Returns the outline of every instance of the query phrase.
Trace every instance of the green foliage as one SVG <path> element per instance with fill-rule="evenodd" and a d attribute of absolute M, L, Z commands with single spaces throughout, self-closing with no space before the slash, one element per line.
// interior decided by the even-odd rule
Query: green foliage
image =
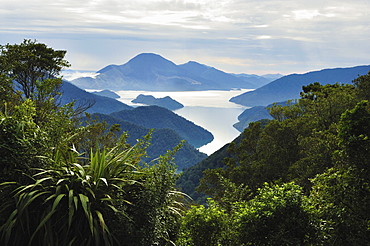
<path fill-rule="evenodd" d="M 222 177 L 238 185 L 243 184 L 250 188 L 253 193 L 265 182 L 272 182 L 277 181 L 288 182 L 293 181 L 305 188 L 305 192 L 308 193 L 312 184 L 309 179 L 333 166 L 333 159 L 332 154 L 339 149 L 337 136 L 338 126 L 341 116 L 348 108 L 352 108 L 356 102 L 355 91 L 353 85 L 341 85 L 337 83 L 332 85 L 322 85 L 315 83 L 303 87 L 300 100 L 284 104 L 273 104 L 269 109 L 274 120 L 269 120 L 264 127 L 259 123 L 252 123 L 242 134 L 242 141 L 230 145 L 231 157 L 225 159 L 225 166 L 216 170 L 208 170 L 204 172 L 204 177 L 201 181 L 199 189 L 209 195 L 225 194 L 222 190 Z"/>
<path fill-rule="evenodd" d="M 201 205 L 193 206 L 186 212 L 182 221 L 180 237 L 178 241 L 179 245 L 314 245 L 318 242 L 316 233 L 316 229 L 311 222 L 311 212 L 308 208 L 307 203 L 307 197 L 303 195 L 302 188 L 292 183 L 288 183 L 280 185 L 269 185 L 266 183 L 262 188 L 258 189 L 257 194 L 254 198 L 248 201 L 238 201 L 230 202 L 227 207 L 209 198 L 207 207 Z"/>
<path fill-rule="evenodd" d="M 368 101 L 361 101 L 352 109 L 345 112 L 342 116 L 339 129 L 339 136 L 341 140 L 340 143 L 344 148 L 345 155 L 347 156 L 349 162 L 355 165 L 367 173 L 369 172 L 369 164 L 370 138 L 370 118 L 369 105 Z"/>
<path fill-rule="evenodd" d="M 313 181 L 313 186 L 310 198 L 312 205 L 316 210 L 315 212 L 320 223 L 324 242 L 329 244 L 350 245 L 368 245 L 370 242 L 370 229 L 369 231 L 370 213 L 369 209 L 370 205 L 369 153 L 370 117 L 369 105 L 367 101 L 361 101 L 352 109 L 346 111 L 342 116 L 339 127 L 338 141 L 342 149 L 335 153 L 336 162 L 333 168 L 319 175 Z"/>
<path fill-rule="evenodd" d="M 25 182 L 28 180 L 27 175 L 31 174 L 30 168 L 41 167 L 45 164 L 43 160 L 36 156 L 45 154 L 48 150 L 46 146 L 49 139 L 46 133 L 40 129 L 34 121 L 33 118 L 36 114 L 36 110 L 32 101 L 26 99 L 26 101 L 12 109 L 12 115 L 9 115 L 0 111 L 0 182 L 9 181 Z"/>
<path fill-rule="evenodd" d="M 203 176 L 203 172 L 207 169 L 215 169 L 219 167 L 223 167 L 224 165 L 223 160 L 226 155 L 228 155 L 227 149 L 229 145 L 226 145 L 214 153 L 210 156 L 201 161 L 197 164 L 189 167 L 189 168 L 184 169 L 176 183 L 179 189 L 190 196 L 195 201 L 201 204 L 206 204 L 206 195 L 202 192 L 196 191 L 196 187 L 200 186 L 200 180 Z"/>
<path fill-rule="evenodd" d="M 36 121 L 45 122 L 50 110 L 55 109 L 55 97 L 59 95 L 58 90 L 62 83 L 62 79 L 57 77 L 62 69 L 69 66 L 69 64 L 64 58 L 66 51 L 56 50 L 48 47 L 44 44 L 29 40 L 25 40 L 20 44 L 9 44 L 0 46 L 0 75 L 9 77 L 13 84 L 8 93 L 14 94 L 17 91 L 21 101 L 28 99 L 35 101 L 35 105 L 38 109 L 35 117 Z"/>
<path fill-rule="evenodd" d="M 176 167 L 173 163 L 173 156 L 180 146 L 178 146 L 173 150 L 168 152 L 159 158 L 157 164 L 142 169 L 146 175 L 142 177 L 140 189 L 131 193 L 132 206 L 127 206 L 127 213 L 129 217 L 115 223 L 115 227 L 117 232 L 119 241 L 125 245 L 172 245 L 176 240 L 179 228 L 180 213 L 184 210 L 184 193 L 177 191 L 174 186 L 177 178 L 176 172 Z"/>
<path fill-rule="evenodd" d="M 319 131 L 313 130 L 311 134 L 307 136 L 299 136 L 298 141 L 300 154 L 300 158 L 293 164 L 289 168 L 289 174 L 288 179 L 294 180 L 295 182 L 303 187 L 308 194 L 312 185 L 310 179 L 314 177 L 317 174 L 325 172 L 329 168 L 333 167 L 334 163 L 333 156 L 333 152 L 338 149 L 338 142 L 339 140 L 335 128 L 323 131 Z"/>
<path fill-rule="evenodd" d="M 50 89 L 50 85 L 55 88 L 56 84 L 50 81 L 59 75 L 62 68 L 70 66 L 69 64 L 64 58 L 66 51 L 57 51 L 48 47 L 44 44 L 29 40 L 25 40 L 20 44 L 16 44 L 12 45 L 10 44 L 0 46 L 0 69 L 1 73 L 9 75 L 12 80 L 15 81 L 17 89 L 21 90 L 25 98 L 37 99 L 36 98 L 42 99 L 46 96 L 52 96 L 54 92 Z M 47 83 L 41 83 L 45 81 Z"/>
<path fill-rule="evenodd" d="M 178 245 L 195 246 L 203 246 L 226 245 L 233 245 L 226 242 L 230 241 L 225 237 L 230 237 L 231 240 L 231 235 L 227 233 L 229 224 L 229 217 L 225 210 L 224 210 L 219 206 L 212 200 L 208 200 L 208 208 L 202 205 L 196 206 L 192 206 L 186 213 L 182 221 L 181 228 L 181 233 L 180 238 L 178 241 Z"/>
<path fill-rule="evenodd" d="M 81 245 L 99 245 L 101 241 L 105 245 L 113 245 L 113 238 L 106 224 L 104 215 L 108 209 L 119 213 L 118 206 L 130 202 L 125 200 L 125 186 L 135 186 L 138 179 L 137 175 L 141 175 L 135 166 L 140 158 L 141 146 L 135 146 L 123 152 L 118 146 L 108 152 L 104 150 L 91 153 L 88 165 L 81 165 L 76 151 L 72 150 L 67 153 L 57 153 L 53 164 L 55 168 L 47 169 L 39 169 L 37 173 L 33 175 L 34 182 L 28 185 L 20 186 L 13 190 L 14 203 L 10 203 L 9 206 L 16 206 L 6 223 L 1 227 L 5 245 L 20 245 L 27 244 L 32 245 L 36 243 L 44 245 L 70 245 L 74 243 Z"/>
<path fill-rule="evenodd" d="M 370 100 L 370 72 L 369 70 L 368 74 L 363 75 L 353 80 L 353 83 L 355 87 L 356 95 L 357 96 L 359 100 Z"/>
<path fill-rule="evenodd" d="M 370 245 L 370 239 L 370 162 L 370 111 L 368 101 L 359 101 L 368 97 L 369 73 L 354 80 L 354 86 L 341 84 L 323 85 L 316 83 L 303 87 L 300 100 L 293 104 L 271 106 L 270 113 L 274 120 L 251 123 L 240 137 L 196 167 L 189 168 L 181 181 L 183 191 L 199 184 L 200 172 L 209 167 L 200 183 L 198 191 L 214 197 L 206 205 L 193 206 L 184 211 L 185 194 L 176 190 L 175 183 L 178 177 L 174 157 L 179 150 L 179 145 L 148 164 L 145 163 L 152 131 L 142 139 L 130 145 L 130 136 L 125 133 L 120 135 L 122 126 L 91 120 L 82 126 L 77 124 L 73 103 L 60 107 L 56 104 L 60 68 L 69 65 L 64 59 L 65 51 L 56 51 L 34 41 L 25 40 L 22 44 L 1 46 L 0 61 L 0 179 L 0 245 L 126 245 L 131 246 L 154 245 L 238 245 Z M 170 142 L 175 146 L 180 141 L 166 129 L 153 131 L 158 142 Z M 136 134 L 148 129 L 143 127 Z"/>
<path fill-rule="evenodd" d="M 292 183 L 271 186 L 266 183 L 262 188 L 258 189 L 257 194 L 253 199 L 247 202 L 238 203 L 236 208 L 237 228 L 240 245 L 305 245 L 311 243 L 314 238 L 314 228 L 311 226 L 309 212 L 305 209 L 306 197 L 303 195 L 302 188 Z"/>
<path fill-rule="evenodd" d="M 73 149 L 65 153 L 57 152 L 51 169 L 39 169 L 32 177 L 34 181 L 27 185 L 22 185 L 14 188 L 12 193 L 13 199 L 2 206 L 2 211 L 8 211 L 12 208 L 6 221 L 1 228 L 3 244 L 8 245 L 142 245 L 153 245 L 157 243 L 164 245 L 176 238 L 176 230 L 177 218 L 182 208 L 182 200 L 183 194 L 178 192 L 174 188 L 176 167 L 169 162 L 174 152 L 169 153 L 160 159 L 158 164 L 150 168 L 144 168 L 139 165 L 142 156 L 145 155 L 146 141 L 141 141 L 136 145 L 129 148 L 124 144 L 120 144 L 108 151 L 106 150 L 91 152 L 87 161 Z M 15 183 L 10 182 L 1 184 L 7 186 Z"/>
<path fill-rule="evenodd" d="M 316 223 L 321 234 L 321 239 L 324 245 L 369 245 L 370 241 L 370 227 L 369 229 L 370 215 L 369 209 L 370 205 L 370 187 L 367 179 L 364 179 L 361 171 L 356 168 L 351 167 L 346 169 L 334 168 L 330 169 L 323 174 L 319 174 L 316 178 L 312 180 L 313 184 L 312 190 L 310 194 L 310 202 L 316 219 Z"/>
<path fill-rule="evenodd" d="M 347 108 L 348 109 L 354 107 L 356 103 L 354 86 L 347 84 L 341 84 L 336 83 L 332 85 L 320 85 L 319 83 L 315 83 L 307 86 L 303 86 L 303 93 L 301 93 L 302 99 L 300 103 L 304 108 L 306 117 L 315 117 L 315 121 L 311 122 L 318 125 L 313 127 L 315 127 L 320 130 L 329 129 L 332 124 L 336 123 L 340 120 L 341 114 L 345 112 Z"/>

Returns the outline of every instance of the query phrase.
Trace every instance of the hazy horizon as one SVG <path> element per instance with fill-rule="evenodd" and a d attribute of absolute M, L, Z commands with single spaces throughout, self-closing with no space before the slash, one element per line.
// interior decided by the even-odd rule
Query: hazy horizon
<path fill-rule="evenodd" d="M 326 68 L 368 65 L 370 17 L 368 13 L 369 0 L 348 1 L 338 0 L 305 1 L 301 0 L 221 0 L 216 3 L 210 0 L 139 0 L 135 1 L 121 0 L 56 0 L 52 1 L 42 0 L 0 0 L 0 20 L 2 24 L 0 28 L 0 44 L 20 43 L 25 39 L 35 39 L 55 49 L 67 50 L 67 59 L 72 65 L 71 69 L 96 71 L 109 64 L 123 64 L 139 53 L 157 53 L 179 65 L 192 60 L 217 68 L 228 73 L 265 74 L 282 74 L 301 73 Z"/>

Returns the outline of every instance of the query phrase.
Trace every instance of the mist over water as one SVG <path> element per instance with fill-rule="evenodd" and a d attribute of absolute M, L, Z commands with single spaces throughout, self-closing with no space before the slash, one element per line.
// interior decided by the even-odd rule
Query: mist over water
<path fill-rule="evenodd" d="M 141 106 L 130 102 L 140 94 L 147 95 L 151 95 L 157 98 L 168 96 L 184 105 L 184 108 L 173 111 L 181 116 L 210 131 L 214 136 L 214 140 L 208 144 L 199 148 L 200 151 L 209 155 L 213 153 L 237 137 L 241 133 L 232 126 L 238 121 L 237 117 L 247 108 L 242 106 L 229 102 L 230 98 L 250 90 L 245 90 L 219 91 L 190 91 L 168 92 L 135 91 L 116 91 L 116 93 L 122 97 L 117 100 L 132 106 Z"/>

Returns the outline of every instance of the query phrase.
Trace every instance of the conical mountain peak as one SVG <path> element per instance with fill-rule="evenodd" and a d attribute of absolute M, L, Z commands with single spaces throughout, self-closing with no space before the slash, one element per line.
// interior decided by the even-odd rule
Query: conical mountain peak
<path fill-rule="evenodd" d="M 141 53 L 130 60 L 125 64 L 123 65 L 128 65 L 133 68 L 138 67 L 140 67 L 140 69 L 154 67 L 162 67 L 162 69 L 176 68 L 175 67 L 177 66 L 174 63 L 157 54 L 151 53 Z"/>

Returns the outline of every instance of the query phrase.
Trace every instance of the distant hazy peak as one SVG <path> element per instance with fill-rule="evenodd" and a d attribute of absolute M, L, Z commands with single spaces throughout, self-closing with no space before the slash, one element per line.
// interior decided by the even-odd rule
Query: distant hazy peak
<path fill-rule="evenodd" d="M 105 67 L 98 71 L 97 72 L 98 74 L 106 72 L 110 70 L 117 69 L 118 69 L 118 65 L 117 65 L 111 64 L 113 65 L 109 65 Z"/>
<path fill-rule="evenodd" d="M 265 74 L 260 76 L 266 78 L 271 79 L 277 79 L 283 77 L 284 75 L 278 73 L 276 74 Z"/>
<path fill-rule="evenodd" d="M 189 61 L 186 63 L 181 65 L 187 65 L 185 64 L 192 65 L 196 65 L 205 67 L 209 68 L 213 68 L 213 67 L 203 64 L 200 63 L 195 61 Z"/>
<path fill-rule="evenodd" d="M 173 62 L 157 54 L 151 53 L 143 53 L 139 54 L 128 61 L 127 64 L 137 64 L 139 63 L 141 65 L 155 64 L 157 63 L 161 64 L 165 63 L 170 64 L 176 66 Z"/>

